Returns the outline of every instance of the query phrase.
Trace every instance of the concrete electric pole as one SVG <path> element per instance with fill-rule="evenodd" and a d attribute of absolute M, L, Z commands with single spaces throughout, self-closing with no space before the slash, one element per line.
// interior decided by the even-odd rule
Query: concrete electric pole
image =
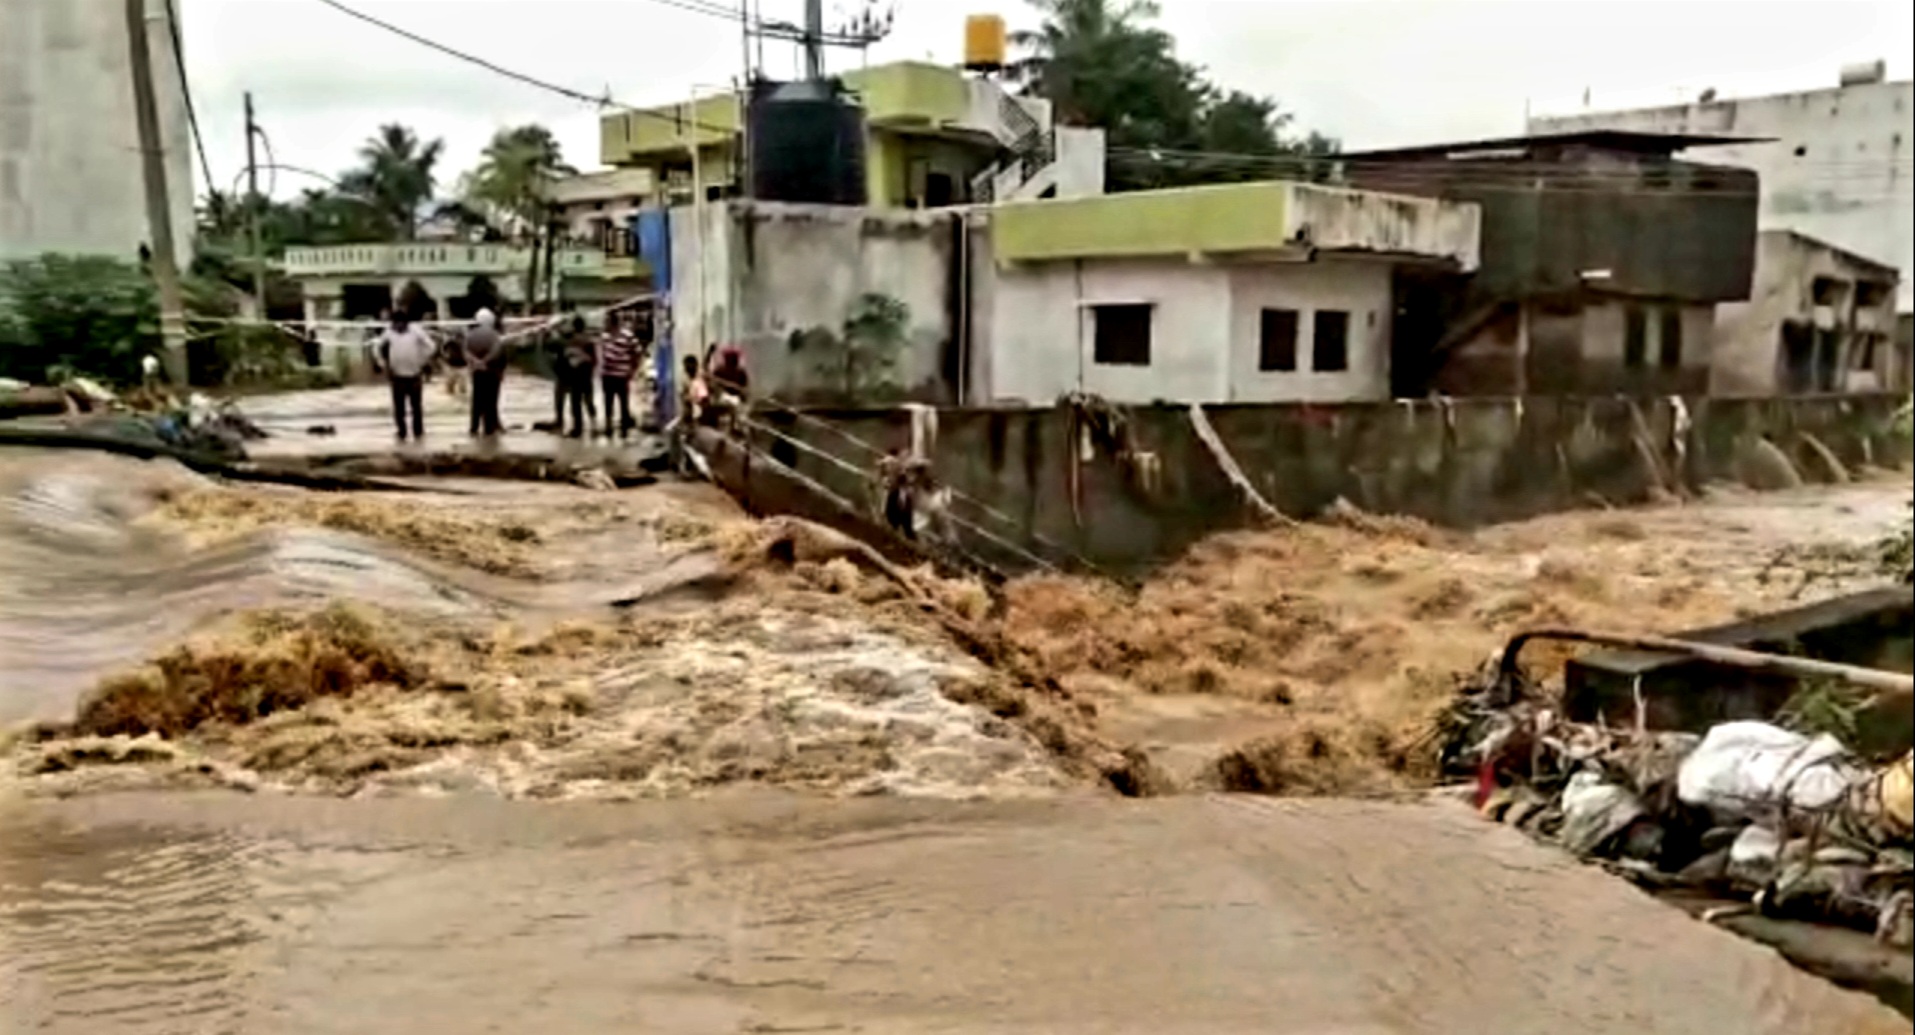
<path fill-rule="evenodd" d="M 257 310 L 255 317 L 262 320 L 267 318 L 265 287 L 266 260 L 261 244 L 260 229 L 263 201 L 259 196 L 255 143 L 255 137 L 258 132 L 254 119 L 253 99 L 249 90 L 244 96 L 248 192 L 247 199 L 250 245 L 253 261 L 253 291 Z"/>
<path fill-rule="evenodd" d="M 160 134 L 146 14 L 146 0 L 124 0 L 138 141 L 141 155 L 145 197 L 151 242 L 150 267 L 158 287 L 163 348 L 162 360 L 171 383 L 182 387 L 188 382 L 183 297 L 175 258 L 176 254 L 162 143 Z"/>

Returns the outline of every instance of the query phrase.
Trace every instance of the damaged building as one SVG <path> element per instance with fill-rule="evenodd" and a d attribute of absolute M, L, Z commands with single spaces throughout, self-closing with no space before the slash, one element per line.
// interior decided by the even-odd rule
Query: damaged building
<path fill-rule="evenodd" d="M 1614 131 L 1590 131 L 1437 145 L 1346 155 L 1338 167 L 1340 180 L 1356 187 L 1477 204 L 1482 211 L 1482 265 L 1472 275 L 1405 268 L 1396 273 L 1391 389 L 1396 396 L 1563 394 L 1704 394 L 1709 388 L 1715 307 L 1748 299 L 1754 267 L 1758 177 L 1749 170 L 1677 160 L 1676 151 L 1720 138 Z"/>
<path fill-rule="evenodd" d="M 1722 304 L 1716 316 L 1711 395 L 1745 396 L 1910 390 L 1910 357 L 1907 343 L 1895 339 L 1898 270 L 1792 230 L 1767 230 L 1759 234 L 1752 294 L 1747 302 Z"/>
<path fill-rule="evenodd" d="M 1419 269 L 1441 276 L 1466 276 L 1478 263 L 1479 214 L 1474 204 L 1286 182 L 1260 182 L 932 211 L 733 201 L 672 212 L 673 324 L 682 342 L 738 344 L 754 372 L 754 384 L 782 398 L 815 402 L 909 400 L 974 405 L 1046 405 L 1063 395 L 1085 391 L 1118 402 L 1343 402 L 1389 398 L 1394 281 L 1399 270 Z"/>

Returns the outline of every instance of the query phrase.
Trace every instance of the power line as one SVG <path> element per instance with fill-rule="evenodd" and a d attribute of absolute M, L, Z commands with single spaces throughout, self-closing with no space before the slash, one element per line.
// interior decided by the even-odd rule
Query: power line
<path fill-rule="evenodd" d="M 190 131 L 197 154 L 202 176 L 209 191 L 213 189 L 214 182 L 205 150 L 195 107 L 186 73 L 181 33 L 179 28 L 177 12 L 174 0 L 166 0 L 168 29 Z"/>
<path fill-rule="evenodd" d="M 629 113 L 728 136 L 738 133 L 739 127 L 720 125 L 625 103 L 608 92 L 595 96 L 515 70 L 435 40 L 356 9 L 338 0 L 317 0 L 336 11 L 451 57 L 521 83 L 599 108 L 617 107 Z M 742 12 L 720 6 L 710 0 L 651 0 L 660 4 L 748 25 L 757 32 L 787 39 L 802 36 L 802 30 L 787 23 L 769 23 L 746 19 Z M 870 33 L 832 33 L 822 36 L 821 42 L 834 45 L 866 46 L 876 38 Z"/>

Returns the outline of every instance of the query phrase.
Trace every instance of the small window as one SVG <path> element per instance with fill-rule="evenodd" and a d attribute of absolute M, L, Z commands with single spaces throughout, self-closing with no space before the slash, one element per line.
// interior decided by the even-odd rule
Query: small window
<path fill-rule="evenodd" d="M 1261 309 L 1259 371 L 1296 371 L 1298 358 L 1297 345 L 1299 326 L 1299 313 L 1295 309 Z"/>
<path fill-rule="evenodd" d="M 1671 306 L 1663 309 L 1661 316 L 1660 364 L 1663 368 L 1672 370 L 1680 367 L 1682 363 L 1683 337 L 1682 311 L 1678 308 Z"/>
<path fill-rule="evenodd" d="M 1316 372 L 1333 372 L 1346 370 L 1348 365 L 1348 339 L 1349 314 L 1344 311 L 1319 310 L 1313 315 L 1312 370 Z"/>
<path fill-rule="evenodd" d="M 1869 308 L 1881 305 L 1885 302 L 1890 292 L 1890 285 L 1882 282 L 1868 281 L 1858 281 L 1856 285 L 1856 303 L 1858 307 Z"/>
<path fill-rule="evenodd" d="M 1835 305 L 1839 300 L 1842 290 L 1842 283 L 1833 277 L 1817 276 L 1811 281 L 1811 292 L 1813 304 L 1818 306 Z"/>
<path fill-rule="evenodd" d="M 1093 306 L 1094 334 L 1093 360 L 1100 365 L 1150 366 L 1151 361 L 1151 337 L 1153 305 L 1147 304 L 1118 304 Z"/>
<path fill-rule="evenodd" d="M 1645 313 L 1641 306 L 1627 306 L 1625 313 L 1624 339 L 1623 348 L 1625 368 L 1641 368 L 1646 364 L 1647 342 L 1647 321 Z"/>

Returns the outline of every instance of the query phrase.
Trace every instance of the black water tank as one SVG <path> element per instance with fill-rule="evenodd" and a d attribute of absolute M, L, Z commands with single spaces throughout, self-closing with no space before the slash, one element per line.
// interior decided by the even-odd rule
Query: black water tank
<path fill-rule="evenodd" d="M 754 85 L 747 115 L 749 177 L 752 197 L 765 200 L 855 206 L 866 204 L 865 121 L 863 109 L 850 98 L 837 80 L 780 83 L 762 80 Z"/>

